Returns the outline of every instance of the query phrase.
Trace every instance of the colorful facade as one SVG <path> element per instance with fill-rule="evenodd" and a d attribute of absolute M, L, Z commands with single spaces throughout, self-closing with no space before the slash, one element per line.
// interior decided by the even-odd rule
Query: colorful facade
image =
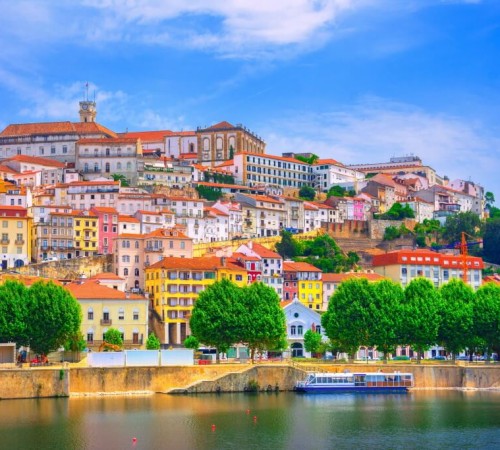
<path fill-rule="evenodd" d="M 26 208 L 19 206 L 0 206 L 1 235 L 0 246 L 1 251 L 0 256 L 2 270 L 23 266 L 31 262 L 31 225 L 32 219 L 28 216 Z"/>

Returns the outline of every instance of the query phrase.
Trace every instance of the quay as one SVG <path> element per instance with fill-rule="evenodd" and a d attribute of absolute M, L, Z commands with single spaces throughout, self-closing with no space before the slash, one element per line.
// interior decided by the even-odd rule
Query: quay
<path fill-rule="evenodd" d="M 94 395 L 118 395 L 141 394 L 178 394 L 243 392 L 250 383 L 257 383 L 261 390 L 270 387 L 274 390 L 285 391 L 292 391 L 297 381 L 302 380 L 307 372 L 342 372 L 346 370 L 353 372 L 361 370 L 360 364 L 319 364 L 288 362 L 278 363 L 234 364 L 218 364 L 195 366 L 96 368 L 68 364 L 57 366 L 25 368 L 15 367 L 0 369 L 0 400 L 27 398 L 64 397 Z M 363 365 L 362 370 L 368 372 L 381 370 L 387 372 L 399 371 L 412 373 L 415 380 L 415 389 L 461 389 L 500 390 L 500 366 L 495 364 L 473 365 L 475 366 L 451 364 L 433 365 L 405 365 L 391 364 Z"/>

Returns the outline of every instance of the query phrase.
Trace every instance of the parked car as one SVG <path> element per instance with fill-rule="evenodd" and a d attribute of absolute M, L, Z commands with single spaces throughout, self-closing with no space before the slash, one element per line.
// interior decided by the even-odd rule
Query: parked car
<path fill-rule="evenodd" d="M 48 257 L 43 259 L 42 262 L 46 262 L 57 261 L 59 260 L 58 257 L 54 256 L 50 257 Z"/>

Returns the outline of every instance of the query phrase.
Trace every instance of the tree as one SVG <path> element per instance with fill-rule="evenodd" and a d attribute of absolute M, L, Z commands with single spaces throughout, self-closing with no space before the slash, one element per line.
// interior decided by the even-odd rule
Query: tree
<path fill-rule="evenodd" d="M 26 321 L 26 308 L 25 301 L 27 297 L 27 289 L 24 284 L 17 281 L 7 280 L 4 284 L 0 285 L 0 342 L 15 342 L 19 345 L 27 345 L 29 341 L 27 336 Z"/>
<path fill-rule="evenodd" d="M 500 218 L 498 218 L 487 221 L 485 225 L 483 239 L 483 256 L 488 262 L 496 264 L 500 264 Z"/>
<path fill-rule="evenodd" d="M 184 344 L 185 347 L 190 349 L 197 350 L 200 346 L 198 339 L 195 336 L 191 335 L 185 339 Z"/>
<path fill-rule="evenodd" d="M 223 279 L 212 284 L 199 294 L 193 309 L 190 321 L 190 327 L 193 335 L 202 343 L 216 348 L 217 352 L 216 357 L 218 363 L 219 361 L 219 353 L 227 351 L 231 345 L 240 341 L 242 326 L 241 320 L 245 312 L 240 299 L 242 292 L 236 285 L 227 279 Z"/>
<path fill-rule="evenodd" d="M 118 329 L 114 328 L 109 328 L 104 335 L 104 341 L 108 343 L 119 347 L 123 347 L 123 340 L 121 332 Z"/>
<path fill-rule="evenodd" d="M 493 351 L 500 352 L 500 285 L 490 282 L 482 286 L 475 292 L 474 307 L 473 311 L 475 334 L 480 338 L 484 340 L 486 344 L 489 354 Z"/>
<path fill-rule="evenodd" d="M 477 236 L 481 226 L 481 222 L 478 215 L 470 211 L 466 212 L 462 212 L 452 216 L 448 216 L 444 226 L 443 237 L 447 242 L 451 243 L 460 241 L 462 232 L 464 232 L 470 236 Z"/>
<path fill-rule="evenodd" d="M 370 345 L 375 346 L 384 353 L 384 359 L 387 360 L 389 353 L 395 353 L 396 347 L 400 342 L 400 338 L 402 331 L 402 314 L 401 310 L 404 299 L 404 292 L 400 285 L 390 280 L 382 280 L 371 284 L 373 295 L 369 306 L 371 315 L 370 334 Z"/>
<path fill-rule="evenodd" d="M 285 230 L 281 231 L 281 241 L 276 244 L 275 248 L 278 253 L 285 259 L 290 259 L 300 254 L 300 244 L 294 240 L 292 233 Z"/>
<path fill-rule="evenodd" d="M 224 194 L 222 192 L 220 188 L 215 188 L 210 186 L 198 185 L 197 187 L 196 185 L 196 190 L 201 198 L 204 198 L 210 201 L 216 201 L 221 198 Z"/>
<path fill-rule="evenodd" d="M 244 313 L 241 317 L 242 326 L 240 340 L 247 343 L 251 354 L 251 359 L 253 362 L 256 351 L 262 351 L 268 349 L 274 349 L 281 345 L 282 340 L 286 337 L 286 319 L 283 310 L 280 305 L 280 300 L 275 290 L 265 284 L 260 282 L 256 282 L 247 287 L 243 288 L 242 294 L 239 298 L 244 309 Z"/>
<path fill-rule="evenodd" d="M 421 353 L 437 342 L 440 319 L 438 314 L 440 310 L 440 294 L 429 280 L 423 277 L 414 279 L 406 286 L 404 300 L 402 307 L 402 331 L 401 339 L 402 343 L 410 345 L 418 352 L 418 362 L 420 362 Z"/>
<path fill-rule="evenodd" d="M 438 341 L 447 351 L 452 353 L 455 360 L 456 355 L 470 344 L 473 331 L 473 307 L 474 293 L 471 287 L 467 285 L 461 280 L 453 279 L 449 283 L 445 284 L 439 289 L 442 301 L 440 311 L 441 322 L 439 328 L 438 337 Z"/>
<path fill-rule="evenodd" d="M 327 194 L 327 198 L 329 198 L 333 196 L 338 197 L 344 197 L 346 194 L 346 189 L 343 187 L 338 185 L 334 185 L 328 190 Z"/>
<path fill-rule="evenodd" d="M 232 145 L 230 145 L 229 150 L 229 158 L 231 161 L 234 157 L 234 149 Z"/>
<path fill-rule="evenodd" d="M 486 202 L 486 207 L 489 209 L 495 202 L 495 197 L 493 193 L 491 192 L 486 192 L 484 198 Z"/>
<path fill-rule="evenodd" d="M 401 237 L 401 234 L 398 227 L 393 226 L 389 226 L 385 228 L 383 240 L 390 241 L 398 238 Z"/>
<path fill-rule="evenodd" d="M 325 330 L 326 335 L 333 341 L 338 342 L 341 347 L 352 356 L 360 346 L 366 346 L 370 344 L 370 333 L 372 320 L 370 314 L 370 303 L 373 296 L 373 289 L 366 279 L 351 278 L 341 283 L 330 299 L 327 311 L 322 317 L 322 324 Z"/>
<path fill-rule="evenodd" d="M 150 333 L 146 342 L 146 349 L 149 350 L 158 350 L 161 348 L 161 344 L 159 339 L 158 338 L 154 333 Z"/>
<path fill-rule="evenodd" d="M 312 201 L 315 199 L 316 193 L 316 192 L 312 187 L 308 186 L 303 186 L 299 191 L 299 197 L 302 198 L 306 200 Z"/>
<path fill-rule="evenodd" d="M 305 332 L 304 337 L 304 346 L 305 350 L 312 353 L 312 354 L 316 354 L 320 352 L 321 345 L 322 341 L 322 337 L 321 334 L 314 331 L 310 329 Z"/>
<path fill-rule="evenodd" d="M 130 185 L 128 180 L 124 174 L 115 173 L 111 175 L 111 178 L 115 181 L 119 181 L 121 186 L 123 187 L 127 187 Z"/>
<path fill-rule="evenodd" d="M 69 336 L 69 337 L 64 344 L 64 350 L 66 351 L 70 351 L 76 353 L 83 351 L 86 348 L 87 344 L 82 333 L 79 331 Z"/>
<path fill-rule="evenodd" d="M 80 305 L 70 292 L 61 286 L 56 285 L 52 282 L 47 282 L 40 281 L 35 283 L 29 288 L 25 303 L 27 312 L 26 317 L 26 323 L 27 333 L 29 340 L 29 346 L 36 352 L 45 355 L 63 346 L 66 341 L 79 332 L 82 317 Z"/>

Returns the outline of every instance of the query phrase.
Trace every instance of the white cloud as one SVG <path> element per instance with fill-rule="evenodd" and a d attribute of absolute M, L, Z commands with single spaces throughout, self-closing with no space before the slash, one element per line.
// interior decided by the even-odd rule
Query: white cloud
<path fill-rule="evenodd" d="M 268 152 L 278 154 L 289 151 L 300 152 L 313 152 L 322 157 L 333 158 L 347 164 L 385 162 L 392 156 L 416 155 L 442 175 L 447 175 L 451 178 L 471 179 L 487 186 L 496 186 L 496 191 L 500 193 L 500 184 L 496 170 L 499 152 L 500 139 L 490 134 L 482 124 L 462 118 L 430 113 L 409 105 L 386 101 L 376 98 L 369 98 L 361 101 L 353 107 L 335 110 L 321 114 L 293 113 L 284 118 L 270 122 L 267 130 L 261 130 L 266 137 Z"/>

